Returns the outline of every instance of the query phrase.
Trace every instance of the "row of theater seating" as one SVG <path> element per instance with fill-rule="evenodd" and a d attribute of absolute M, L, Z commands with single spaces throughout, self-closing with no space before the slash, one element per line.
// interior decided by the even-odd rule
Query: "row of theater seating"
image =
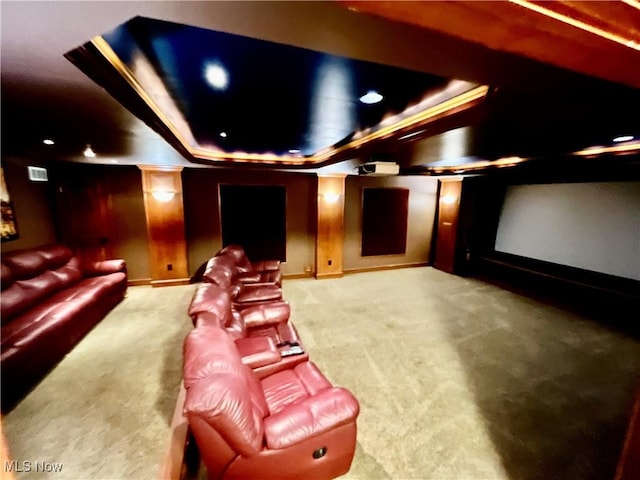
<path fill-rule="evenodd" d="M 184 411 L 210 479 L 329 479 L 345 474 L 351 466 L 356 444 L 356 421 L 360 405 L 348 390 L 332 385 L 310 358 L 290 317 L 290 305 L 282 297 L 280 261 L 250 262 L 241 246 L 231 245 L 218 252 L 207 264 L 201 283 L 194 293 L 188 311 L 195 327 L 186 337 L 184 347 L 184 381 L 186 395 Z"/>

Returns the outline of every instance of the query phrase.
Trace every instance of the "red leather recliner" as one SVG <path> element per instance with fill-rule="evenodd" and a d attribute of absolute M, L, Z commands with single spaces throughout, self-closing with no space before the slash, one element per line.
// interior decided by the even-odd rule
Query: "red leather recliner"
<path fill-rule="evenodd" d="M 230 295 L 235 307 L 239 309 L 265 302 L 282 301 L 282 292 L 281 288 L 274 284 L 268 284 L 260 283 L 254 284 L 244 283 L 239 280 L 237 268 L 231 263 L 227 257 L 216 256 L 210 259 L 202 278 L 203 282 L 213 283 L 225 289 Z"/>
<path fill-rule="evenodd" d="M 191 331 L 184 342 L 184 380 L 186 395 L 184 411 L 210 479 L 330 479 L 344 474 L 349 470 L 355 451 L 359 403 L 347 389 L 332 386 L 312 362 L 303 362 L 294 367 L 260 379 L 243 363 L 232 339 L 224 330 L 213 326 L 202 326 Z"/>
<path fill-rule="evenodd" d="M 280 260 L 267 260 L 252 262 L 248 258 L 244 249 L 239 245 L 229 245 L 217 253 L 216 256 L 225 257 L 232 259 L 239 273 L 238 277 L 240 281 L 248 283 L 272 283 L 281 286 L 282 282 L 281 264 Z"/>
<path fill-rule="evenodd" d="M 290 319 L 290 305 L 285 301 L 275 302 L 252 306 L 239 311 L 233 309 L 229 294 L 222 288 L 214 284 L 201 283 L 195 291 L 188 309 L 188 313 L 196 327 L 205 326 L 216 326 L 227 331 L 235 341 L 244 363 L 251 367 L 261 377 L 292 366 L 308 359 L 308 354 L 304 348 L 297 331 Z"/>

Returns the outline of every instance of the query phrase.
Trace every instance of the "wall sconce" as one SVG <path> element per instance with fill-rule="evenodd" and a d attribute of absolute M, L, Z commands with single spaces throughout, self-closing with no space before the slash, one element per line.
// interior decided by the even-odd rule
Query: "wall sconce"
<path fill-rule="evenodd" d="M 152 195 L 154 199 L 160 202 L 167 202 L 171 201 L 174 197 L 176 192 L 172 191 L 162 190 L 155 190 L 157 191 L 152 191 Z"/>
<path fill-rule="evenodd" d="M 457 196 L 453 195 L 446 195 L 442 197 L 441 198 L 442 203 L 450 205 L 451 204 L 455 203 L 457 200 Z"/>
<path fill-rule="evenodd" d="M 95 158 L 96 154 L 95 153 L 89 144 L 88 143 L 84 151 L 83 152 L 84 157 L 89 158 Z"/>
<path fill-rule="evenodd" d="M 159 172 L 157 173 L 152 173 L 150 177 L 150 186 L 151 194 L 156 201 L 165 203 L 171 201 L 178 191 L 174 176 L 169 173 Z"/>
<path fill-rule="evenodd" d="M 321 195 L 326 203 L 332 204 L 338 202 L 341 196 L 341 195 L 337 193 L 330 192 L 328 193 L 321 194 Z"/>

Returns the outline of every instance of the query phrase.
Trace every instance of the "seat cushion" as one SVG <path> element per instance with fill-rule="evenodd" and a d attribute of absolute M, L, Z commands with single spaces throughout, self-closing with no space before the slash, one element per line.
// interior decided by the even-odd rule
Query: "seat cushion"
<path fill-rule="evenodd" d="M 276 414 L 288 406 L 303 400 L 318 393 L 324 389 L 331 388 L 331 384 L 317 367 L 311 362 L 305 362 L 297 365 L 292 369 L 280 371 L 261 380 L 261 384 L 270 415 Z"/>
<path fill-rule="evenodd" d="M 282 299 L 282 292 L 280 288 L 274 285 L 252 285 L 248 284 L 243 286 L 238 295 L 233 298 L 233 301 L 237 303 L 254 303 L 267 301 L 280 300 Z"/>
<path fill-rule="evenodd" d="M 251 338 L 242 338 L 235 341 L 237 349 L 241 356 L 243 363 L 253 369 L 267 365 L 273 364 L 280 361 L 281 357 L 280 353 L 272 339 L 268 337 L 255 337 Z"/>

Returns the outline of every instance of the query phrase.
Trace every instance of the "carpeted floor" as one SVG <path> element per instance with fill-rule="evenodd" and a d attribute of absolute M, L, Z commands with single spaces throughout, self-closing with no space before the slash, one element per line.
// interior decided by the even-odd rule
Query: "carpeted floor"
<path fill-rule="evenodd" d="M 357 453 L 348 479 L 612 479 L 640 373 L 640 342 L 603 325 L 479 281 L 452 276 L 430 267 L 356 274 L 329 281 L 302 280 L 285 282 L 285 296 L 291 303 L 296 324 L 312 358 L 334 383 L 349 387 L 361 402 Z"/>
<path fill-rule="evenodd" d="M 330 280 L 285 280 L 283 293 L 292 306 L 293 319 L 312 357 L 333 383 L 349 388 L 361 402 L 357 451 L 351 470 L 344 479 L 612 479 L 640 372 L 640 341 L 599 323 L 476 280 L 455 277 L 428 267 L 356 274 Z M 185 312 L 195 286 L 157 288 L 131 287 L 127 298 L 2 422 L 13 460 L 42 460 L 65 463 L 62 473 L 48 476 L 58 479 L 155 479 L 166 442 L 180 376 L 182 339 L 191 326 Z M 18 477 L 38 478 L 32 474 Z"/>
<path fill-rule="evenodd" d="M 182 372 L 182 341 L 193 325 L 185 312 L 195 285 L 155 289 L 148 287 L 129 287 L 126 298 L 86 336 L 22 402 L 2 420 L 12 460 L 20 462 L 29 461 L 34 468 L 37 461 L 61 463 L 63 469 L 58 473 L 18 473 L 17 478 L 45 478 L 85 480 L 94 479 L 156 479 L 166 445 Z"/>

